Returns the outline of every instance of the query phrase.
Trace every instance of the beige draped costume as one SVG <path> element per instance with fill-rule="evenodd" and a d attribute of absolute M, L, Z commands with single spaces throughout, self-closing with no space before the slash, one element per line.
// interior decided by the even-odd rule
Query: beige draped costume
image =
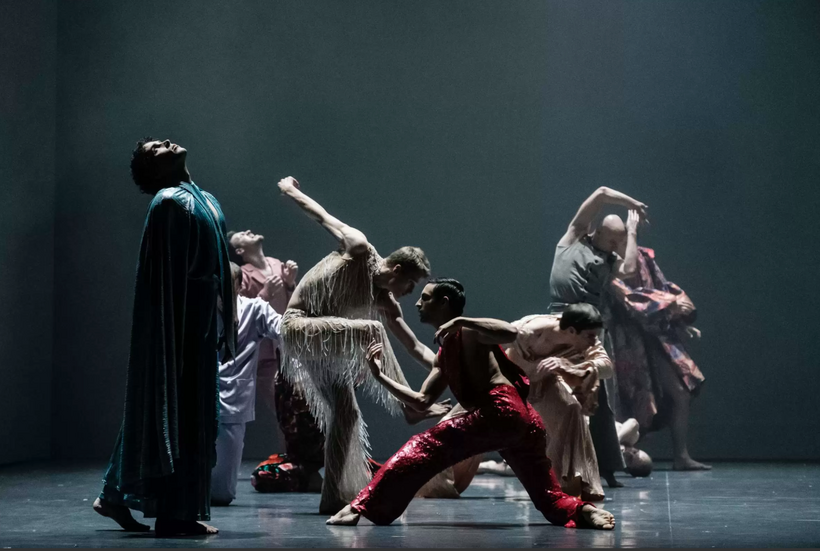
<path fill-rule="evenodd" d="M 557 346 L 551 339 L 552 329 L 559 324 L 561 315 L 531 315 L 512 323 L 519 331 L 518 338 L 507 351 L 508 357 L 524 369 L 530 380 L 530 392 L 528 400 L 542 418 L 548 435 L 547 455 L 552 461 L 553 467 L 565 491 L 581 491 L 585 499 L 602 499 L 604 495 L 594 448 L 585 416 L 593 413 L 597 405 L 596 399 L 600 379 L 610 378 L 613 373 L 612 363 L 599 339 L 594 345 L 582 351 L 564 346 Z M 547 358 L 560 358 L 571 375 L 566 377 L 547 373 L 537 367 L 539 362 Z"/>
<path fill-rule="evenodd" d="M 401 412 L 400 403 L 371 377 L 365 355 L 367 347 L 372 340 L 383 343 L 382 368 L 385 375 L 407 386 L 382 323 L 374 294 L 373 279 L 382 259 L 371 246 L 368 253 L 347 259 L 340 250 L 329 254 L 305 275 L 294 293 L 305 306 L 304 310 L 289 308 L 285 313 L 282 326 L 282 339 L 284 347 L 283 373 L 301 389 L 310 408 L 325 436 L 325 478 L 322 491 L 322 508 L 347 505 L 371 479 L 368 463 L 368 437 L 355 396 L 354 387 L 362 386 L 365 392 L 395 415 Z"/>

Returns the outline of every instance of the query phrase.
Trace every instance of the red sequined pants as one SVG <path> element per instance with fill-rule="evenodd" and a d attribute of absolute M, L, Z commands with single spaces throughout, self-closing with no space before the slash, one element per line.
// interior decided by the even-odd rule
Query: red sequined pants
<path fill-rule="evenodd" d="M 559 525 L 576 524 L 579 519 L 583 502 L 562 492 L 546 452 L 546 434 L 542 422 L 532 408 L 523 401 L 512 386 L 504 385 L 493 388 L 490 392 L 487 403 L 463 415 L 441 423 L 411 438 L 395 455 L 390 458 L 351 504 L 354 510 L 377 525 L 388 525 L 401 515 L 420 488 L 431 478 L 446 468 L 478 454 L 498 450 L 526 489 L 534 505 L 550 523 Z"/>

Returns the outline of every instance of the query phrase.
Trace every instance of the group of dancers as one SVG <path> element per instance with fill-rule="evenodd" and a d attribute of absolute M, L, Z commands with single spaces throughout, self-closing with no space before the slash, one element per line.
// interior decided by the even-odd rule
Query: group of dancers
<path fill-rule="evenodd" d="M 621 485 L 614 475 L 628 466 L 635 475 L 647 473 L 652 461 L 635 446 L 641 434 L 669 425 L 672 431 L 676 470 L 709 469 L 691 458 L 686 447 L 689 404 L 704 378 L 684 348 L 685 339 L 698 337 L 695 306 L 682 289 L 664 278 L 651 250 L 637 246 L 638 226 L 646 220 L 647 205 L 604 186 L 585 199 L 556 247 L 550 282 L 550 312 L 513 321 L 463 316 L 467 294 L 458 279 L 431 277 L 431 263 L 420 248 L 405 246 L 382 258 L 362 232 L 333 217 L 289 176 L 277 188 L 333 236 L 339 246 L 298 279 L 298 264 L 265 256 L 263 236 L 247 231 L 228 232 L 219 201 L 193 183 L 186 161 L 188 151 L 174 143 L 145 138 L 132 153 L 131 174 L 141 191 L 154 196 L 145 221 L 138 265 L 123 421 L 94 510 L 132 532 L 151 529 L 133 518 L 131 508 L 155 519 L 155 533 L 162 537 L 217 533 L 209 522 L 211 505 L 228 505 L 235 497 L 246 423 L 254 419 L 256 390 L 276 413 L 285 439 L 286 453 L 273 455 L 254 472 L 253 482 L 258 491 L 321 491 L 319 512 L 329 515 L 328 524 L 355 525 L 362 516 L 377 524 L 391 524 L 415 497 L 458 498 L 482 467 L 482 454 L 498 451 L 505 462 L 493 468 L 517 475 L 535 506 L 549 522 L 563 526 L 614 529 L 615 517 L 593 504 L 604 499 L 602 476 L 611 488 Z M 356 388 L 411 424 L 430 418 L 440 419 L 433 427 L 414 436 L 382 466 L 369 458 L 367 430 L 356 400 Z M 437 353 L 422 343 L 407 324 L 398 300 L 418 288 L 416 307 L 420 321 L 436 328 Z M 389 332 L 429 374 L 419 390 L 410 388 L 392 348 Z M 627 223 L 615 214 L 595 223 L 607 204 L 628 209 Z M 437 400 L 448 387 L 458 403 Z"/>

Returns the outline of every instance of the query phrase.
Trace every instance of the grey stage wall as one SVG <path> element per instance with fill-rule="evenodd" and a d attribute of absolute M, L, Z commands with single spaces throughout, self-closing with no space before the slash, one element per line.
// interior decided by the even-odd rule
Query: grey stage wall
<path fill-rule="evenodd" d="M 268 253 L 308 268 L 334 246 L 332 239 L 277 193 L 275 181 L 291 173 L 334 214 L 364 231 L 383 254 L 407 243 L 427 250 L 436 274 L 461 278 L 468 291 L 468 314 L 512 319 L 546 310 L 548 277 L 554 246 L 580 202 L 599 185 L 612 185 L 650 204 L 653 224 L 640 241 L 655 248 L 666 275 L 687 289 L 699 307 L 704 338 L 692 350 L 708 379 L 692 415 L 692 452 L 702 458 L 819 458 L 816 373 L 818 205 L 820 6 L 817 2 L 297 2 L 117 2 L 85 0 L 59 3 L 55 350 L 53 444 L 58 457 L 105 457 L 110 451 L 121 416 L 136 254 L 148 198 L 138 194 L 127 173 L 133 141 L 147 132 L 187 146 L 194 181 L 219 196 L 232 229 L 251 228 L 267 235 Z M 367 403 L 363 405 L 376 457 L 388 456 L 414 431 Z M 280 450 L 271 430 L 254 428 L 246 454 L 254 457 Z M 412 298 L 402 301 L 411 326 L 429 343 L 433 330 L 416 323 Z M 421 383 L 423 371 L 401 356 L 412 383 Z M 663 456 L 668 436 L 656 435 L 649 448 Z M 27 374 L 43 372 L 27 363 Z"/>
<path fill-rule="evenodd" d="M 51 392 L 52 370 L 54 168 L 55 146 L 55 72 L 57 15 L 55 1 L 4 0 L 0 5 L 0 188 L 3 192 L 0 205 L 0 350 L 0 464 L 36 458 L 47 458 L 50 453 Z"/>

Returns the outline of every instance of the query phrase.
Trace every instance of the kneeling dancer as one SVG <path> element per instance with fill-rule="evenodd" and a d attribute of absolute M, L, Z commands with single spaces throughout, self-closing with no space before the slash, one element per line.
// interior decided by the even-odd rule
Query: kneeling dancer
<path fill-rule="evenodd" d="M 454 280 L 434 280 L 426 285 L 417 304 L 421 321 L 439 327 L 436 337 L 441 344 L 434 366 L 421 392 L 417 392 L 385 376 L 381 370 L 381 345 L 373 341 L 367 353 L 375 378 L 399 399 L 414 407 L 422 407 L 433 402 L 448 386 L 465 410 L 464 414 L 442 422 L 410 439 L 376 474 L 373 479 L 347 507 L 328 520 L 328 524 L 355 525 L 362 515 L 377 525 L 387 525 L 400 516 L 416 493 L 427 481 L 447 467 L 484 452 L 499 451 L 522 483 L 536 507 L 550 523 L 567 526 L 589 526 L 601 529 L 613 529 L 616 521 L 610 513 L 563 493 L 546 454 L 546 432 L 538 416 L 526 401 L 529 381 L 517 365 L 508 359 L 500 345 L 515 341 L 517 328 L 501 320 L 455 316 L 448 296 L 435 293 L 441 281 L 450 289 L 464 287 Z"/>

